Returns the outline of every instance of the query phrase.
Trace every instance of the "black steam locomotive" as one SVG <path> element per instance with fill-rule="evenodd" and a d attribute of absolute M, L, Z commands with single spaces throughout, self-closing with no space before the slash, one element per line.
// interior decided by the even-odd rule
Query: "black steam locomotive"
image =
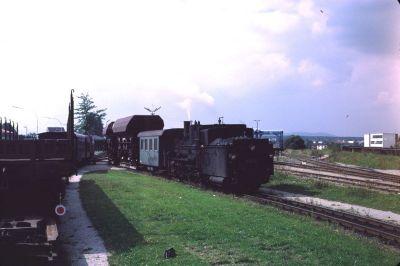
<path fill-rule="evenodd" d="M 163 172 L 171 176 L 177 177 L 182 180 L 189 180 L 207 184 L 212 183 L 236 191 L 247 191 L 256 189 L 263 183 L 269 182 L 269 177 L 273 174 L 273 147 L 267 139 L 255 139 L 253 129 L 247 127 L 243 124 L 223 124 L 223 123 L 203 125 L 198 122 L 185 121 L 183 128 L 163 129 L 164 123 L 159 115 L 134 115 L 111 122 L 103 131 L 107 138 L 107 152 L 110 163 L 117 165 L 122 162 L 143 169 Z"/>

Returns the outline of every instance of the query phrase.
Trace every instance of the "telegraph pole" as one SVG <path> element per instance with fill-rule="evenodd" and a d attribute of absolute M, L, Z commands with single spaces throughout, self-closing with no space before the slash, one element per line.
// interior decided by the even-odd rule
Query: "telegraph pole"
<path fill-rule="evenodd" d="M 259 122 L 262 120 L 257 119 L 256 120 L 252 120 L 256 122 L 256 138 L 259 138 L 259 127 L 258 129 Z"/>

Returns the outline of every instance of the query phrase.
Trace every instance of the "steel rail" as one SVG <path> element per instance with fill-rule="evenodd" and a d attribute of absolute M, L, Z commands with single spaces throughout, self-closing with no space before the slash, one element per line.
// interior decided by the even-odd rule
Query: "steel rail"
<path fill-rule="evenodd" d="M 326 165 L 319 165 L 313 161 L 305 161 L 316 165 L 303 164 L 299 163 L 283 162 L 274 162 L 275 165 L 283 165 L 297 167 L 301 168 L 308 169 L 330 172 L 334 173 L 345 174 L 365 178 L 376 179 L 400 184 L 400 176 L 382 173 L 378 172 L 374 172 L 358 169 L 350 169 L 347 167 L 336 166 Z"/>
<path fill-rule="evenodd" d="M 317 173 L 313 173 L 295 170 L 294 169 L 282 168 L 281 170 L 285 172 L 295 174 L 296 176 L 316 178 L 322 180 L 335 183 L 342 184 L 346 184 L 355 186 L 362 187 L 385 192 L 396 193 L 400 193 L 400 185 L 396 184 L 391 184 L 377 183 L 371 180 L 354 179 L 352 178 L 341 176 L 335 176 L 327 174 Z"/>
<path fill-rule="evenodd" d="M 305 159 L 305 161 L 316 165 L 322 167 L 324 167 L 332 169 L 337 169 L 341 171 L 345 171 L 345 172 L 362 174 L 364 176 L 368 176 L 371 178 L 385 179 L 396 182 L 400 182 L 400 176 L 398 175 L 385 173 L 376 171 L 376 170 L 364 168 L 360 168 L 341 165 L 336 164 L 334 163 L 326 162 L 318 160 L 310 159 Z"/>
<path fill-rule="evenodd" d="M 305 214 L 315 218 L 335 223 L 363 234 L 376 237 L 388 244 L 400 247 L 400 226 L 392 224 L 379 220 L 351 213 L 338 210 L 334 210 L 329 208 L 301 202 L 280 197 L 261 192 L 254 195 L 245 195 L 245 197 L 253 201 L 259 202 L 259 203 L 272 205 L 282 209 L 302 214 Z"/>
<path fill-rule="evenodd" d="M 295 157 L 294 159 L 314 165 L 314 166 L 325 167 L 330 170 L 335 171 L 347 172 L 353 174 L 358 174 L 363 176 L 364 177 L 368 176 L 370 178 L 386 180 L 393 182 L 397 182 L 400 183 L 400 176 L 398 175 L 385 173 L 376 171 L 376 170 L 368 168 L 346 166 L 344 165 L 339 165 L 335 163 L 327 162 L 315 159 L 313 159 L 305 157 Z M 276 163 L 280 163 L 282 162 L 278 162 Z"/>

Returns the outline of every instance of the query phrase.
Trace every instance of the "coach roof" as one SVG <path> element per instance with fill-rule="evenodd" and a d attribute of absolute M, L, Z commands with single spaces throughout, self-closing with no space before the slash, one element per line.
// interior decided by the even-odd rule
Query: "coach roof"
<path fill-rule="evenodd" d="M 173 135 L 183 135 L 183 129 L 177 128 L 173 128 L 171 129 L 161 130 L 145 131 L 141 132 L 136 136 L 139 137 L 158 137 L 166 135 L 168 136 Z"/>

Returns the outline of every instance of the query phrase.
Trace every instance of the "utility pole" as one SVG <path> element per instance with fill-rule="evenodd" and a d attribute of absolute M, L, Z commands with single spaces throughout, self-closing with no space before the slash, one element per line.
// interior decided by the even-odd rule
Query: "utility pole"
<path fill-rule="evenodd" d="M 252 120 L 256 122 L 256 138 L 259 138 L 259 131 L 258 127 L 259 123 L 261 120 L 257 119 L 256 120 Z"/>

